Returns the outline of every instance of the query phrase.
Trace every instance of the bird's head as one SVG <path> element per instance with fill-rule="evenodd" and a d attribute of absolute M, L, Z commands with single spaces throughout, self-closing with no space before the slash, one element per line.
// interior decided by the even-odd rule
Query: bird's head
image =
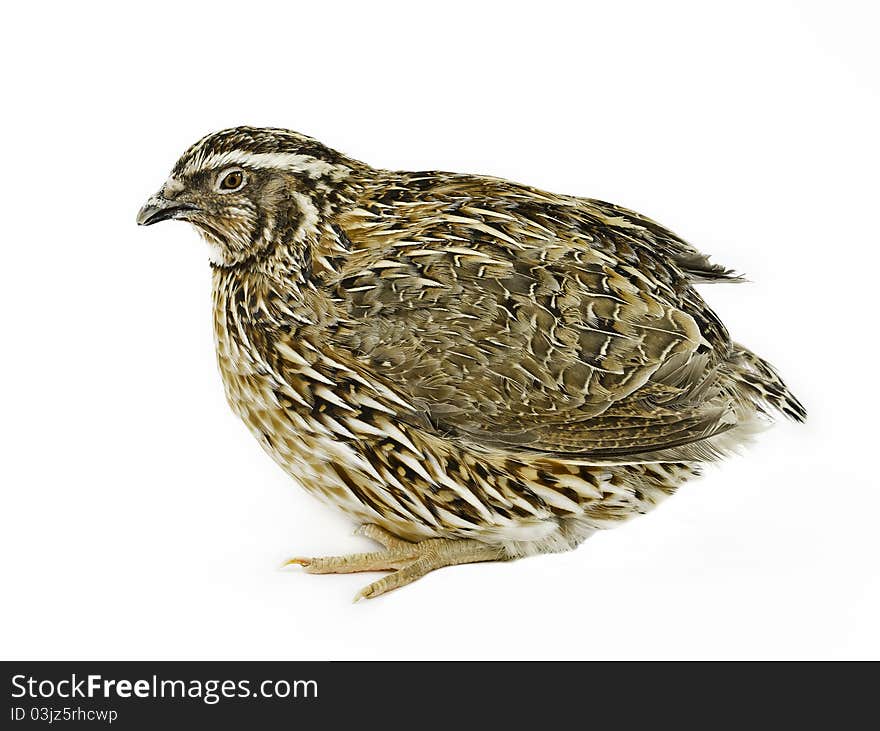
<path fill-rule="evenodd" d="M 217 266 L 232 267 L 266 258 L 280 244 L 302 245 L 314 235 L 321 219 L 331 213 L 350 184 L 348 180 L 356 169 L 363 166 L 303 135 L 283 129 L 238 127 L 211 134 L 192 145 L 177 162 L 162 187 L 138 212 L 137 223 L 144 226 L 168 219 L 185 220 L 194 225 L 209 245 L 212 263 Z"/>

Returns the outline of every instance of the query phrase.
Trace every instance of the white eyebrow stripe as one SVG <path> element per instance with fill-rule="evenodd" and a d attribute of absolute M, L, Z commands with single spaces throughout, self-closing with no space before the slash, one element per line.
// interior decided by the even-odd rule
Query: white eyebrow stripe
<path fill-rule="evenodd" d="M 252 153 L 236 150 L 204 156 L 198 155 L 187 164 L 183 172 L 188 175 L 200 171 L 238 165 L 259 169 L 281 169 L 296 173 L 303 173 L 312 178 L 328 176 L 337 181 L 349 174 L 350 169 L 343 165 L 336 165 L 312 156 L 294 153 Z"/>

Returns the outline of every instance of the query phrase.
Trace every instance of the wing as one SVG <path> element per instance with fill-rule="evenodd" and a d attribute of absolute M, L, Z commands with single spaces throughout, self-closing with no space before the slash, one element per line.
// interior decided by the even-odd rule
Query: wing
<path fill-rule="evenodd" d="M 478 445 L 570 455 L 615 456 L 666 449 L 696 441 L 726 428 L 723 406 L 710 404 L 714 370 L 709 339 L 727 343 L 727 333 L 690 287 L 685 271 L 650 247 L 651 231 L 620 213 L 580 199 L 559 197 L 493 179 L 435 174 L 415 175 L 382 185 L 383 197 L 366 195 L 363 205 L 340 219 L 352 249 L 330 286 L 344 317 L 334 335 L 334 344 L 351 353 L 422 407 L 437 430 Z"/>

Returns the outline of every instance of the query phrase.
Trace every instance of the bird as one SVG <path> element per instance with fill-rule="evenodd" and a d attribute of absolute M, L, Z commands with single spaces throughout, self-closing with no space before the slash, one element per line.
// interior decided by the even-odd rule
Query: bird
<path fill-rule="evenodd" d="M 214 341 L 227 402 L 268 454 L 308 492 L 352 518 L 379 549 L 352 555 L 291 558 L 310 573 L 388 572 L 356 594 L 355 600 L 380 596 L 446 566 L 519 558 L 573 549 L 593 533 L 649 511 L 708 464 L 734 453 L 780 414 L 801 423 L 807 412 L 769 363 L 735 341 L 694 285 L 743 280 L 649 217 L 601 200 L 558 194 L 495 177 L 434 171 L 410 172 L 374 168 L 289 129 L 241 126 L 210 133 L 189 147 L 136 216 L 139 226 L 175 218 L 193 224 L 208 246 L 212 278 Z"/>

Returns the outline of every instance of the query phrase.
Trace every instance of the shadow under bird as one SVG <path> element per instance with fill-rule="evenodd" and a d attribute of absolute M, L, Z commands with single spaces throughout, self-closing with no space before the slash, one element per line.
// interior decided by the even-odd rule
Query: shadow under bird
<path fill-rule="evenodd" d="M 281 129 L 240 127 L 207 135 L 183 153 L 160 191 L 148 200 L 136 218 L 141 226 L 172 218 L 193 223 L 209 246 L 213 272 L 213 309 L 216 350 L 227 400 L 270 456 L 309 492 L 351 516 L 384 550 L 348 556 L 290 559 L 312 573 L 392 571 L 356 595 L 371 598 L 407 584 L 439 567 L 569 550 L 592 533 L 649 510 L 709 462 L 730 453 L 778 412 L 802 422 L 806 411 L 767 362 L 731 339 L 725 327 L 694 288 L 693 283 L 735 281 L 737 277 L 658 224 L 642 215 L 602 201 L 554 194 L 492 177 L 438 172 L 395 172 L 369 167 L 298 133 Z"/>

